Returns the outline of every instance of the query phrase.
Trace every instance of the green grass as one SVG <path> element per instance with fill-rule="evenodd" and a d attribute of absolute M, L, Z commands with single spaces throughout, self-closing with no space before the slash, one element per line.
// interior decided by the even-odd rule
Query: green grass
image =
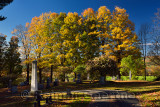
<path fill-rule="evenodd" d="M 146 76 L 146 81 L 153 81 L 158 77 L 155 76 Z M 134 80 L 145 80 L 145 77 L 143 76 L 136 76 Z M 125 81 L 129 80 L 129 76 L 121 76 L 121 78 L 124 82 Z M 111 81 L 112 79 L 112 77 L 110 76 L 106 76 L 106 80 Z M 116 80 L 116 77 L 115 78 Z"/>

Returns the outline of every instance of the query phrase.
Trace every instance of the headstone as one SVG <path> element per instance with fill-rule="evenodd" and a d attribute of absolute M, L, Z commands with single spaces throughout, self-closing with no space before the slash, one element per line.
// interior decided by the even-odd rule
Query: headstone
<path fill-rule="evenodd" d="M 117 75 L 115 76 L 117 77 L 116 80 L 119 80 L 119 76 Z"/>
<path fill-rule="evenodd" d="M 38 84 L 38 90 L 43 90 L 44 89 L 44 85 L 39 83 Z"/>
<path fill-rule="evenodd" d="M 58 86 L 59 84 L 58 78 L 57 80 L 56 78 L 53 84 L 53 86 Z"/>
<path fill-rule="evenodd" d="M 77 81 L 76 82 L 77 84 L 82 83 L 81 79 L 81 75 L 80 72 L 77 76 Z"/>
<path fill-rule="evenodd" d="M 11 93 L 13 94 L 18 92 L 17 86 L 12 86 L 11 89 Z"/>
<path fill-rule="evenodd" d="M 81 76 L 80 72 L 77 76 L 78 80 L 82 79 L 81 78 Z"/>
<path fill-rule="evenodd" d="M 90 80 L 90 74 L 88 72 L 87 76 L 87 80 Z"/>
<path fill-rule="evenodd" d="M 48 76 L 47 81 L 46 89 L 47 89 L 51 88 L 50 83 L 50 78 Z"/>
<path fill-rule="evenodd" d="M 10 89 L 12 86 L 12 80 L 10 78 L 8 86 Z"/>
<path fill-rule="evenodd" d="M 71 89 L 67 89 L 67 95 L 71 95 Z"/>
<path fill-rule="evenodd" d="M 129 71 L 129 78 L 131 81 L 132 78 L 131 71 Z"/>
<path fill-rule="evenodd" d="M 36 93 L 34 92 L 38 91 L 37 77 L 37 61 L 33 61 L 32 64 L 32 69 L 31 82 L 31 93 Z"/>
<path fill-rule="evenodd" d="M 101 85 L 105 84 L 105 77 L 101 76 L 100 79 L 100 84 L 103 84 Z"/>
<path fill-rule="evenodd" d="M 112 76 L 112 80 L 115 80 L 115 76 Z"/>

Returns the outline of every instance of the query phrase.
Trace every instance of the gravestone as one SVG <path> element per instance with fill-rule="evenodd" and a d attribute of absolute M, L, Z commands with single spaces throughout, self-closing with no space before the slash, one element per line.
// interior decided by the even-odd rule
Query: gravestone
<path fill-rule="evenodd" d="M 105 77 L 101 76 L 100 79 L 100 84 L 104 85 L 105 83 Z"/>
<path fill-rule="evenodd" d="M 17 86 L 12 86 L 11 89 L 11 93 L 13 94 L 18 92 Z"/>
<path fill-rule="evenodd" d="M 38 90 L 43 90 L 44 89 L 44 85 L 39 83 L 38 84 Z"/>
<path fill-rule="evenodd" d="M 12 86 L 12 80 L 10 78 L 8 86 L 10 89 Z"/>
<path fill-rule="evenodd" d="M 67 95 L 71 95 L 71 89 L 67 89 Z"/>
<path fill-rule="evenodd" d="M 112 76 L 112 80 L 115 80 L 115 76 Z"/>
<path fill-rule="evenodd" d="M 34 92 L 38 91 L 37 77 L 37 61 L 33 61 L 32 64 L 32 69 L 31 82 L 31 93 L 36 93 Z"/>
<path fill-rule="evenodd" d="M 50 78 L 48 76 L 47 81 L 46 89 L 47 89 L 51 88 L 50 83 Z"/>
<path fill-rule="evenodd" d="M 53 86 L 58 86 L 59 84 L 58 78 L 57 80 L 56 78 L 53 84 Z"/>
<path fill-rule="evenodd" d="M 81 79 L 81 75 L 80 73 L 77 75 L 77 79 L 76 84 L 82 83 Z"/>
<path fill-rule="evenodd" d="M 87 76 L 87 80 L 90 80 L 90 74 L 88 72 Z"/>

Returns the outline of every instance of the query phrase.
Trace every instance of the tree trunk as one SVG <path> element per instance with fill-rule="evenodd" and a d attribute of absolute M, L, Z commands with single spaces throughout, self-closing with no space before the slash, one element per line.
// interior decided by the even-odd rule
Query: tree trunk
<path fill-rule="evenodd" d="M 146 79 L 146 66 L 145 61 L 145 57 L 144 55 L 144 60 L 145 72 L 145 81 Z"/>
<path fill-rule="evenodd" d="M 130 70 L 129 73 L 129 79 L 132 80 L 132 75 Z"/>
<path fill-rule="evenodd" d="M 64 76 L 62 78 L 62 82 L 65 82 L 65 74 L 64 72 L 62 76 Z"/>
<path fill-rule="evenodd" d="M 29 85 L 29 64 L 30 63 L 26 64 L 27 70 L 27 76 L 26 80 Z"/>
<path fill-rule="evenodd" d="M 52 84 L 52 82 L 53 78 L 52 80 L 53 72 L 53 65 L 51 65 L 51 69 L 50 80 Z"/>
<path fill-rule="evenodd" d="M 120 68 L 118 68 L 118 73 L 117 77 L 118 75 L 117 79 L 120 80 L 121 79 Z M 121 61 L 121 60 L 119 57 L 118 62 L 119 65 Z"/>

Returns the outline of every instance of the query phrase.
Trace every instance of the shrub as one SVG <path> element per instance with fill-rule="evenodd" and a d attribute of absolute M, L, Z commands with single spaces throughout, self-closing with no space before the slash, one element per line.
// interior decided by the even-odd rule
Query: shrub
<path fill-rule="evenodd" d="M 86 66 L 84 65 L 79 65 L 72 71 L 75 72 L 77 74 L 79 74 L 80 72 L 81 76 L 82 81 L 83 80 L 87 78 Z"/>

